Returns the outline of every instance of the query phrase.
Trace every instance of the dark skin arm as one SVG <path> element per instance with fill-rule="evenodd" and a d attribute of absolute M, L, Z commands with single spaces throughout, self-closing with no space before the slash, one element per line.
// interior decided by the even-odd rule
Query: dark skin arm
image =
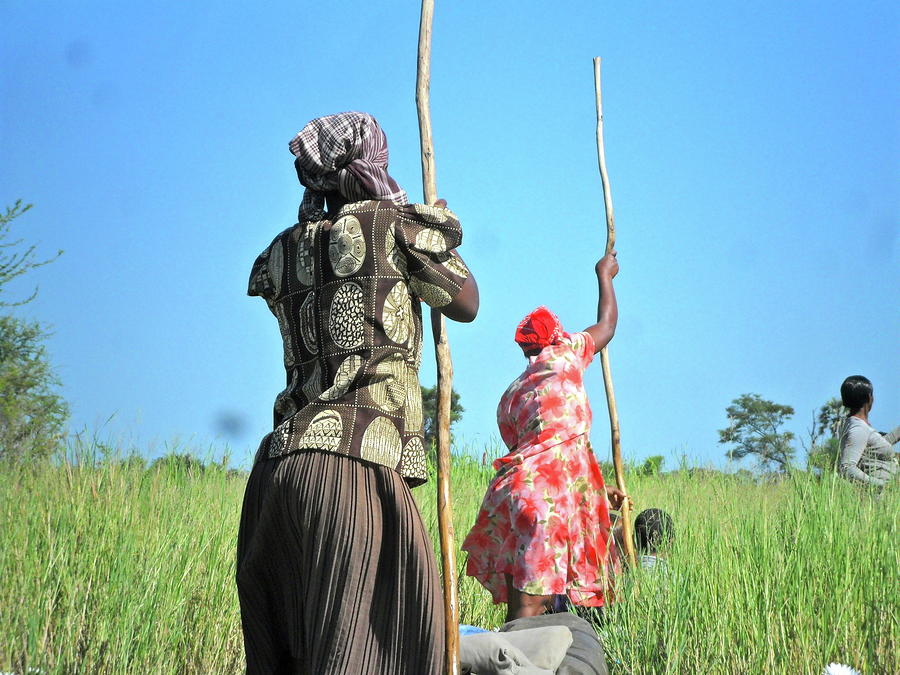
<path fill-rule="evenodd" d="M 596 264 L 595 269 L 598 281 L 599 294 L 597 322 L 583 330 L 590 334 L 594 340 L 596 354 L 610 342 L 615 333 L 618 317 L 618 309 L 612 280 L 619 271 L 615 250 L 606 255 Z"/>
<path fill-rule="evenodd" d="M 475 318 L 479 309 L 480 301 L 478 288 L 474 277 L 471 273 L 465 281 L 460 291 L 451 303 L 439 309 L 440 313 L 452 320 L 460 322 L 472 322 Z M 329 212 L 336 212 L 347 202 L 339 193 L 331 192 L 326 194 L 326 199 Z M 446 209 L 447 205 L 446 200 L 440 199 L 433 204 Z"/>
<path fill-rule="evenodd" d="M 442 314 L 453 321 L 464 322 L 472 322 L 478 313 L 480 302 L 479 292 L 475 278 L 470 272 L 458 294 L 449 304 L 439 309 Z M 446 200 L 440 199 L 434 205 L 445 208 L 447 204 Z"/>
<path fill-rule="evenodd" d="M 479 309 L 480 301 L 478 288 L 474 277 L 471 273 L 465 281 L 460 291 L 453 300 L 447 305 L 438 309 L 442 314 L 453 321 L 464 322 L 472 322 L 475 318 Z"/>

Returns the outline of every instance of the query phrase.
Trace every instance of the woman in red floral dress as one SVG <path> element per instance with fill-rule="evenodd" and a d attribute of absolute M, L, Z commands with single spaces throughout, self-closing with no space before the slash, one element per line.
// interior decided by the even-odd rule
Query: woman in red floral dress
<path fill-rule="evenodd" d="M 495 603 L 507 602 L 507 620 L 542 614 L 550 605 L 553 595 L 566 594 L 574 605 L 601 607 L 612 599 L 612 582 L 620 565 L 611 530 L 608 501 L 618 508 L 624 495 L 614 488 L 607 488 L 589 442 L 591 411 L 583 384 L 584 369 L 614 335 L 618 314 L 612 279 L 619 270 L 614 251 L 600 260 L 595 267 L 599 285 L 598 322 L 580 333 L 565 333 L 557 317 L 541 306 L 519 323 L 515 338 L 528 359 L 528 367 L 504 392 L 497 410 L 500 433 L 510 452 L 493 463 L 497 473 L 488 488 L 476 521 L 462 547 L 468 553 L 467 574 L 476 578 L 491 592 Z"/>

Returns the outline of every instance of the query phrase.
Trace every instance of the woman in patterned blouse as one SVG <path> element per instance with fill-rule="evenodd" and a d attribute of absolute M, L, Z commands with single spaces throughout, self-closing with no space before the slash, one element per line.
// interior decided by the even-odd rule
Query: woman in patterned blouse
<path fill-rule="evenodd" d="M 237 575 L 248 674 L 301 672 L 331 675 L 369 673 L 435 674 L 442 672 L 444 658 L 442 597 L 432 546 L 409 489 L 427 480 L 422 433 L 422 403 L 418 374 L 423 342 L 420 299 L 455 320 L 472 321 L 479 307 L 475 280 L 455 250 L 463 238 L 459 222 L 443 201 L 433 206 L 407 203 L 406 194 L 387 173 L 387 140 L 374 118 L 362 113 L 343 113 L 311 121 L 289 144 L 301 183 L 306 187 L 298 223 L 279 234 L 254 262 L 248 294 L 262 297 L 276 318 L 283 339 L 286 386 L 274 403 L 274 430 L 262 440 L 246 490 L 238 540 Z"/>
<path fill-rule="evenodd" d="M 528 360 L 528 367 L 503 393 L 497 413 L 501 435 L 510 452 L 493 463 L 497 473 L 488 488 L 475 523 L 462 548 L 468 552 L 467 574 L 478 579 L 492 594 L 495 603 L 507 603 L 507 621 L 542 613 L 549 608 L 554 595 L 565 594 L 577 605 L 598 608 L 611 600 L 611 583 L 620 563 L 610 531 L 609 501 L 617 509 L 624 495 L 614 488 L 607 488 L 589 442 L 591 411 L 583 384 L 583 370 L 614 335 L 618 315 L 612 280 L 619 270 L 614 251 L 596 264 L 600 294 L 597 323 L 576 334 L 566 334 L 555 315 L 542 306 L 525 318 L 517 329 L 516 339 Z"/>

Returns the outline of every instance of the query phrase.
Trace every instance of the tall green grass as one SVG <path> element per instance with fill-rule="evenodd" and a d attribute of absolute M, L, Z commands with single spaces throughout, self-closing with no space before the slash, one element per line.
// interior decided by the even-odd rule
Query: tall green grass
<path fill-rule="evenodd" d="M 900 673 L 898 491 L 875 498 L 836 478 L 820 480 L 801 473 L 777 484 L 757 484 L 718 474 L 691 474 L 685 471 L 654 477 L 629 476 L 629 488 L 639 508 L 657 506 L 672 512 L 678 531 L 667 574 L 636 574 L 622 585 L 622 597 L 599 628 L 613 673 L 819 673 L 830 660 L 851 664 L 867 673 Z M 146 471 L 139 463 L 83 462 L 0 469 L 0 671 L 24 672 L 35 667 L 46 673 L 241 673 L 243 658 L 234 576 L 234 547 L 244 479 L 214 467 L 201 471 L 174 465 Z M 491 470 L 475 460 L 457 457 L 454 470 L 454 503 L 457 544 L 462 540 L 477 511 Z M 502 622 L 503 611 L 476 582 L 461 575 L 461 615 L 464 622 L 493 628 Z M 437 538 L 432 484 L 415 491 L 427 526 Z"/>

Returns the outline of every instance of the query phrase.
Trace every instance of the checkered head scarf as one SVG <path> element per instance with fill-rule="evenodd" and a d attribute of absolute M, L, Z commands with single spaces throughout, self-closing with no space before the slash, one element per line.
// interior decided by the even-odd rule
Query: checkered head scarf
<path fill-rule="evenodd" d="M 388 152 L 386 137 L 376 120 L 369 114 L 358 112 L 346 112 L 313 119 L 289 142 L 289 149 L 295 157 L 295 165 L 300 182 L 307 188 L 300 206 L 299 222 L 322 219 L 325 214 L 325 193 L 337 191 L 350 202 L 372 199 L 391 201 L 398 205 L 408 204 L 406 193 L 387 172 Z"/>

